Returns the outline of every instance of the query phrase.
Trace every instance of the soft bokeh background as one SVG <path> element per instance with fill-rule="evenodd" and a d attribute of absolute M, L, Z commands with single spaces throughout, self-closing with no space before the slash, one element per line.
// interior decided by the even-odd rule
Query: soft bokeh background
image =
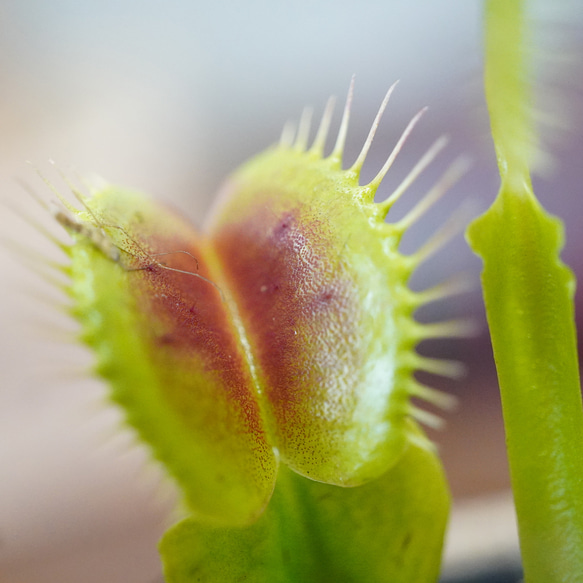
<path fill-rule="evenodd" d="M 355 158 L 386 89 L 395 79 L 401 79 L 364 170 L 365 179 L 379 169 L 408 120 L 425 104 L 431 107 L 379 191 L 384 198 L 436 137 L 446 132 L 453 138 L 448 149 L 395 210 L 394 217 L 410 206 L 461 151 L 473 157 L 474 167 L 443 202 L 411 231 L 404 248 L 413 250 L 465 197 L 473 200 L 475 213 L 485 209 L 494 197 L 498 182 L 481 91 L 481 1 L 390 0 L 385 2 L 271 1 L 226 2 L 123 0 L 1 0 L 0 5 L 0 201 L 19 208 L 59 233 L 18 182 L 23 179 L 44 195 L 49 190 L 36 175 L 34 167 L 64 188 L 49 158 L 70 175 L 96 172 L 112 182 L 139 188 L 182 209 L 199 226 L 222 179 L 239 164 L 277 139 L 284 120 L 298 117 L 304 104 L 313 104 L 318 114 L 331 93 L 343 100 L 352 74 L 358 76 L 346 157 L 348 163 Z M 160 576 L 155 542 L 171 520 L 173 493 L 128 433 L 118 431 L 119 415 L 104 406 L 104 387 L 88 375 L 92 355 L 74 343 L 77 327 L 53 304 L 64 299 L 30 267 L 31 255 L 15 250 L 11 240 L 58 260 L 58 251 L 4 205 L 1 210 L 0 282 L 0 583 L 153 583 Z M 436 435 L 457 502 L 447 563 L 455 570 L 469 553 L 488 553 L 497 541 L 511 556 L 516 547 L 509 496 L 501 413 L 484 324 L 478 339 L 434 343 L 424 348 L 428 353 L 461 359 L 469 364 L 471 374 L 461 383 L 432 379 L 433 384 L 460 396 L 460 410 L 447 415 L 448 429 Z M 571 83 L 581 78 L 582 16 L 575 1 L 561 3 L 564 14 L 535 10 L 533 18 L 541 27 L 543 42 L 534 45 L 557 92 L 545 106 L 551 122 L 568 126 L 548 133 L 556 167 L 537 181 L 537 190 L 546 207 L 566 219 L 568 241 L 564 258 L 581 275 L 582 164 L 581 91 Z M 423 287 L 462 270 L 478 281 L 479 266 L 460 236 L 417 274 L 414 285 Z M 470 315 L 484 323 L 478 290 L 457 300 L 436 305 L 421 314 L 425 319 Z"/>

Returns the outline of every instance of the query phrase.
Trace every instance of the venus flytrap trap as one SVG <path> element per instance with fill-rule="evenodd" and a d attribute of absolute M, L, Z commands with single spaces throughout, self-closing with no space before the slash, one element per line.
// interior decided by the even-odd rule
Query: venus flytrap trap
<path fill-rule="evenodd" d="M 450 226 L 438 232 L 412 256 L 398 250 L 403 233 L 464 173 L 465 161 L 455 162 L 421 201 L 398 222 L 384 222 L 392 206 L 445 146 L 445 139 L 438 140 L 385 201 L 374 203 L 375 192 L 423 111 L 414 117 L 376 177 L 367 185 L 359 185 L 360 171 L 393 88 L 388 91 L 359 157 L 349 169 L 342 169 L 342 157 L 349 121 L 352 85 L 331 155 L 323 156 L 334 103 L 328 103 L 313 144 L 308 147 L 309 121 L 304 114 L 296 133 L 288 125 L 279 144 L 244 165 L 228 181 L 201 235 L 175 213 L 137 193 L 107 186 L 86 197 L 74 191 L 78 205 L 63 204 L 53 215 L 70 234 L 73 243 L 63 246 L 71 262 L 62 268 L 68 276 L 73 315 L 82 323 L 82 339 L 95 350 L 98 372 L 111 385 L 111 399 L 125 410 L 125 419 L 179 485 L 191 516 L 171 529 L 160 544 L 167 582 L 216 581 L 315 581 L 404 582 L 437 580 L 450 496 L 435 449 L 417 423 L 438 424 L 438 417 L 410 403 L 413 396 L 443 408 L 451 405 L 451 398 L 419 383 L 413 376 L 416 369 L 453 377 L 461 373 L 459 364 L 420 356 L 414 348 L 424 338 L 465 336 L 469 329 L 463 322 L 417 323 L 412 316 L 419 306 L 464 291 L 454 282 L 416 293 L 407 286 L 412 272 L 454 234 Z"/>

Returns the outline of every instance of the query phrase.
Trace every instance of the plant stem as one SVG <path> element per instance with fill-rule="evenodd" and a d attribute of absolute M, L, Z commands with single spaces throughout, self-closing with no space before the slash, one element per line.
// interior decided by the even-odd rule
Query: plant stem
<path fill-rule="evenodd" d="M 486 58 L 485 85 L 492 130 L 502 182 L 498 197 L 490 209 L 469 227 L 468 238 L 474 250 L 484 261 L 482 283 L 501 392 L 509 461 L 518 521 L 526 583 L 550 583 L 583 581 L 583 420 L 574 319 L 573 297 L 575 285 L 573 274 L 558 258 L 563 242 L 562 222 L 544 212 L 533 193 L 529 169 L 535 138 L 531 117 L 530 90 L 525 63 L 525 41 L 526 31 L 523 2 L 516 0 L 487 0 L 486 5 Z"/>

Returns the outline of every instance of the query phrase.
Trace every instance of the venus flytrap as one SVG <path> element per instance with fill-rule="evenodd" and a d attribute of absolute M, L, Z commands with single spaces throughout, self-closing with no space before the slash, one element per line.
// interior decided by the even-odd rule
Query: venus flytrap
<path fill-rule="evenodd" d="M 412 319 L 417 307 L 460 291 L 455 284 L 415 293 L 406 285 L 413 271 L 450 237 L 451 229 L 436 233 L 418 252 L 406 257 L 397 250 L 403 234 L 462 175 L 464 162 L 456 162 L 417 205 L 398 222 L 384 222 L 392 206 L 446 144 L 439 139 L 386 201 L 374 203 L 375 192 L 423 111 L 410 122 L 384 166 L 369 184 L 359 185 L 359 174 L 392 89 L 388 92 L 361 152 L 351 169 L 342 169 L 342 157 L 349 120 L 352 86 L 334 148 L 328 157 L 323 156 L 333 105 L 329 103 L 312 146 L 308 146 L 309 122 L 305 114 L 296 133 L 287 128 L 280 143 L 246 164 L 229 178 L 201 235 L 173 212 L 135 192 L 108 186 L 87 197 L 75 193 L 81 208 L 65 203 L 54 215 L 74 241 L 65 248 L 71 263 L 62 269 L 69 275 L 73 315 L 82 323 L 82 339 L 96 351 L 98 373 L 110 382 L 112 400 L 123 408 L 127 420 L 180 487 L 192 516 L 170 530 L 161 546 L 167 581 L 314 581 L 436 581 L 441 552 L 450 496 L 434 448 L 416 422 L 436 424 L 439 418 L 410 403 L 413 396 L 445 408 L 452 399 L 419 383 L 412 375 L 417 369 L 453 377 L 459 374 L 459 364 L 419 356 L 414 348 L 422 339 L 466 335 L 468 326 L 455 321 L 424 325 Z"/>
<path fill-rule="evenodd" d="M 314 142 L 309 146 L 309 113 L 303 114 L 297 132 L 288 124 L 279 144 L 244 165 L 227 181 L 202 235 L 175 213 L 135 192 L 106 186 L 85 197 L 75 192 L 79 208 L 64 201 L 52 214 L 71 236 L 72 244 L 59 243 L 71 261 L 60 269 L 67 275 L 72 314 L 82 323 L 82 338 L 96 353 L 98 373 L 111 384 L 111 399 L 125 410 L 126 421 L 179 485 L 190 516 L 167 531 L 160 546 L 167 583 L 217 582 L 292 583 L 298 582 L 427 583 L 437 580 L 450 500 L 440 461 L 418 423 L 438 424 L 438 417 L 410 403 L 414 397 L 445 408 L 452 400 L 415 380 L 415 370 L 455 377 L 460 372 L 459 364 L 421 357 L 414 349 L 425 338 L 465 336 L 470 330 L 465 322 L 416 323 L 413 312 L 425 304 L 466 290 L 457 280 L 416 293 L 407 286 L 412 272 L 450 238 L 453 229 L 445 227 L 412 255 L 402 255 L 398 246 L 405 231 L 442 196 L 463 171 L 465 162 L 456 162 L 414 208 L 398 222 L 384 222 L 391 208 L 447 143 L 438 139 L 386 201 L 374 203 L 375 192 L 423 111 L 413 118 L 377 176 L 367 185 L 359 185 L 359 174 L 394 86 L 386 96 L 362 150 L 350 169 L 341 168 L 352 97 L 351 89 L 332 154 L 323 156 L 334 104 L 328 104 Z M 486 4 L 486 92 L 502 183 L 501 191 L 491 210 L 472 224 L 467 236 L 484 261 L 483 287 L 500 381 L 527 583 L 579 581 L 583 572 L 583 431 L 573 318 L 573 276 L 557 258 L 562 242 L 561 224 L 541 210 L 530 184 L 530 165 L 535 133 L 531 122 L 529 86 L 525 79 L 523 6 L 518 0 L 489 0 Z"/>

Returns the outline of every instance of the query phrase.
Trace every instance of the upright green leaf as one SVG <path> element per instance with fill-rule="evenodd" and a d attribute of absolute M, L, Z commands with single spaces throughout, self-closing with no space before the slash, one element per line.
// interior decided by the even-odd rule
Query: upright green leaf
<path fill-rule="evenodd" d="M 534 196 L 529 171 L 536 136 L 531 117 L 531 89 L 529 85 L 525 47 L 527 41 L 523 2 L 516 0 L 489 0 L 486 4 L 486 61 L 485 84 L 493 137 L 502 181 L 499 194 L 491 209 L 470 226 L 467 237 L 473 249 L 484 261 L 482 283 L 501 391 L 509 460 L 517 513 L 525 574 L 527 583 L 580 581 L 583 573 L 583 422 L 574 321 L 573 295 L 575 284 L 573 274 L 558 258 L 564 241 L 562 223 L 544 211 Z"/>

